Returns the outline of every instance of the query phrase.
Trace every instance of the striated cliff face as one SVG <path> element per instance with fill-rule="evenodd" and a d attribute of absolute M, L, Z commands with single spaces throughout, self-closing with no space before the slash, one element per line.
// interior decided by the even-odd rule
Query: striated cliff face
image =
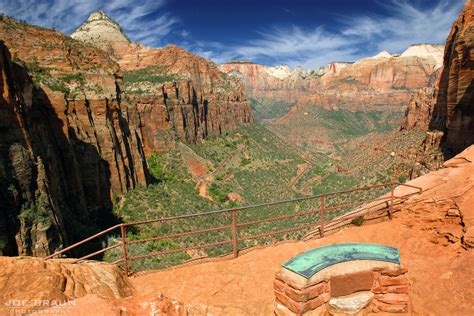
<path fill-rule="evenodd" d="M 350 110 L 376 111 L 387 110 L 401 111 L 405 107 L 414 91 L 433 85 L 435 76 L 442 63 L 442 45 L 421 44 L 410 46 L 401 56 L 393 56 L 386 52 L 382 52 L 372 57 L 362 59 L 354 63 L 331 63 L 325 67 L 306 71 L 298 68 L 292 71 L 286 67 L 268 67 L 246 61 L 232 61 L 221 66 L 221 70 L 233 76 L 242 80 L 249 97 L 256 99 L 268 99 L 282 101 L 286 101 L 290 103 L 297 102 L 300 108 L 310 104 L 329 109 L 334 108 L 344 108 Z"/>
<path fill-rule="evenodd" d="M 116 23 L 102 12 L 96 12 L 71 36 L 100 48 L 110 50 L 124 72 L 125 90 L 131 103 L 136 104 L 142 119 L 142 129 L 144 137 L 145 152 L 149 154 L 152 150 L 166 151 L 173 147 L 177 139 L 194 143 L 209 135 L 218 136 L 234 129 L 239 125 L 253 122 L 250 104 L 247 101 L 240 82 L 234 78 L 223 74 L 214 63 L 172 45 L 164 48 L 151 48 L 138 43 L 128 42 Z M 109 34 L 118 34 L 115 38 Z"/>
<path fill-rule="evenodd" d="M 408 130 L 414 128 L 425 130 L 437 130 L 442 132 L 439 137 L 444 136 L 440 144 L 446 151 L 448 155 L 459 152 L 468 146 L 474 143 L 474 89 L 473 85 L 474 71 L 474 5 L 472 0 L 468 0 L 457 21 L 454 22 L 445 47 L 443 67 L 437 72 L 435 89 L 426 89 L 414 95 L 409 104 L 402 123 L 401 130 Z"/>
<path fill-rule="evenodd" d="M 130 100 L 136 104 L 142 116 L 143 126 L 142 128 L 146 153 L 152 150 L 165 151 L 173 147 L 176 139 L 193 143 L 197 142 L 210 135 L 222 135 L 237 128 L 240 124 L 252 123 L 252 114 L 249 106 L 242 91 L 226 95 L 212 94 L 205 95 L 201 89 L 194 88 L 193 81 L 169 82 L 159 86 L 157 90 L 145 92 L 140 96 L 130 95 Z"/>
<path fill-rule="evenodd" d="M 461 151 L 465 148 L 474 143 L 474 102 L 473 98 L 474 92 L 473 84 L 474 72 L 474 22 L 473 15 L 474 7 L 472 0 L 468 0 L 457 21 L 455 21 L 449 35 L 444 53 L 444 61 L 443 66 L 438 72 L 435 87 L 423 90 L 413 95 L 402 121 L 401 130 L 419 129 L 427 131 L 425 141 L 420 149 L 411 173 L 411 178 L 415 178 L 432 170 L 438 170 L 445 158 Z"/>
<path fill-rule="evenodd" d="M 422 130 L 428 130 L 429 126 L 433 113 L 433 109 L 435 102 L 436 88 L 425 88 L 413 94 L 411 97 L 406 110 L 402 119 L 401 130 L 410 130 L 415 128 Z"/>
<path fill-rule="evenodd" d="M 296 101 L 303 96 L 307 96 L 311 91 L 311 87 L 312 81 L 309 76 L 306 81 L 306 75 L 300 68 L 292 71 L 286 66 L 269 67 L 259 64 L 253 63 L 249 61 L 232 61 L 220 66 L 220 70 L 237 79 L 242 81 L 248 96 L 254 99 L 269 99 L 281 101 L 285 101 L 291 103 Z"/>
<path fill-rule="evenodd" d="M 154 150 L 165 151 L 174 145 L 174 139 L 195 143 L 210 135 L 215 136 L 223 135 L 243 124 L 252 123 L 253 119 L 250 105 L 247 100 L 242 87 L 238 81 L 220 72 L 216 65 L 201 57 L 192 54 L 173 45 L 160 49 L 146 49 L 147 53 L 137 54 L 124 54 L 120 62 L 125 74 L 126 88 L 131 101 L 137 104 L 143 121 L 143 129 L 145 147 L 146 151 Z M 134 60 L 135 56 L 143 56 L 141 60 Z"/>
<path fill-rule="evenodd" d="M 439 89 L 436 96 L 436 102 L 433 112 L 433 118 L 430 125 L 430 128 L 444 131 L 443 146 L 449 151 L 457 153 L 474 143 L 474 40 L 474 2 L 471 0 L 467 0 L 466 4 L 457 21 L 454 22 L 452 29 L 448 37 L 444 54 L 444 62 L 439 84 Z"/>
<path fill-rule="evenodd" d="M 20 24 L 4 16 L 0 22 L 0 36 L 6 44 L 2 46 L 1 71 L 2 107 L 0 111 L 0 120 L 2 129 L 0 167 L 1 191 L 0 212 L 0 253 L 8 255 L 20 254 L 45 255 L 66 244 L 88 235 L 100 226 L 108 226 L 113 219 L 110 213 L 113 195 L 122 195 L 135 185 L 147 185 L 147 172 L 141 136 L 139 113 L 136 106 L 128 102 L 122 89 L 122 75 L 117 64 L 102 51 L 82 44 L 59 33 L 37 27 Z"/>

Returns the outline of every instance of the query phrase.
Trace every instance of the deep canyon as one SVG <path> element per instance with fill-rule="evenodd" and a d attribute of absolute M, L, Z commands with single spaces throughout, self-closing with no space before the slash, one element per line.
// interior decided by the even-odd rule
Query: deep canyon
<path fill-rule="evenodd" d="M 0 258 L 0 300 L 17 295 L 30 299 L 41 297 L 78 300 L 77 314 L 93 303 L 105 313 L 143 314 L 149 301 L 162 307 L 166 315 L 242 314 L 273 313 L 272 279 L 281 260 L 314 246 L 350 240 L 395 244 L 413 268 L 413 313 L 471 311 L 468 281 L 472 279 L 470 262 L 474 240 L 472 165 L 474 137 L 474 3 L 468 0 L 443 44 L 413 44 L 397 55 L 385 51 L 353 62 L 337 61 L 312 69 L 262 65 L 248 60 L 231 60 L 221 65 L 174 45 L 158 48 L 131 41 L 118 23 L 102 11 L 93 12 L 70 36 L 6 16 L 0 17 L 0 256 L 22 256 L 17 258 Z M 418 196 L 408 192 L 396 206 L 393 221 L 372 222 L 361 216 L 335 235 L 307 242 L 316 233 L 308 229 L 297 235 L 290 224 L 274 224 L 261 216 L 291 219 L 301 206 L 276 207 L 258 203 L 313 196 L 383 183 L 406 183 L 422 188 Z M 123 237 L 130 242 L 128 250 L 132 256 L 169 250 L 166 258 L 143 258 L 127 265 L 132 271 L 154 270 L 187 263 L 179 269 L 127 277 L 116 266 L 92 261 L 75 265 L 67 259 L 45 261 L 24 256 L 44 257 L 118 223 L 144 221 L 206 211 L 233 210 L 254 204 L 259 212 L 239 213 L 239 224 L 226 213 L 215 213 L 207 220 L 183 216 L 181 224 L 156 224 L 131 228 Z M 111 233 L 66 254 L 73 258 L 118 244 L 121 235 Z M 242 256 L 229 263 L 225 261 L 192 265 L 194 261 L 224 257 L 232 252 L 232 245 L 222 239 L 239 227 Z M 338 203 L 360 202 L 359 198 L 377 198 L 388 192 L 381 190 L 370 195 L 325 200 L 329 209 Z M 191 230 L 202 230 L 201 242 L 215 245 L 208 249 L 192 248 Z M 95 259 L 114 262 L 122 255 L 118 247 Z M 446 306 L 434 307 L 446 289 L 456 294 Z M 264 296 L 251 289 L 255 282 L 249 270 L 262 285 Z M 10 287 L 2 286 L 16 273 L 22 281 Z M 161 292 L 178 298 L 182 303 L 155 293 Z M 210 282 L 204 278 L 214 271 L 217 277 Z M 330 220 L 346 214 L 329 212 Z M 324 217 L 305 219 L 324 223 Z M 259 226 L 244 230 L 243 223 Z M 180 241 L 158 235 L 183 237 Z M 23 284 L 35 285 L 24 292 Z M 133 242 L 140 239 L 149 240 L 144 244 Z M 282 228 L 284 235 L 272 234 Z M 443 264 L 438 274 L 437 260 Z M 395 192 L 406 194 L 400 186 Z M 325 207 L 318 203 L 306 207 Z M 54 279 L 49 289 L 44 285 Z M 214 226 L 228 230 L 220 232 Z"/>

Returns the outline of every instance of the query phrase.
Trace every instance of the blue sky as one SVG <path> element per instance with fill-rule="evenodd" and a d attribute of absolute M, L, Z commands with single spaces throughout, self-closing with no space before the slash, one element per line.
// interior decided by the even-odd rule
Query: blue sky
<path fill-rule="evenodd" d="M 267 1 L 255 0 L 53 0 L 0 0 L 0 12 L 31 23 L 56 29 L 70 35 L 92 12 L 101 9 L 118 22 L 131 39 L 151 46 L 160 47 L 172 43 L 220 63 L 234 58 L 247 59 L 268 65 L 287 64 L 293 67 L 300 65 L 306 68 L 326 65 L 330 61 L 352 61 L 386 50 L 392 53 L 398 53 L 415 43 L 425 43 L 444 44 L 452 24 L 459 14 L 465 1 L 461 0 L 295 0 L 288 1 L 278 0 Z"/>

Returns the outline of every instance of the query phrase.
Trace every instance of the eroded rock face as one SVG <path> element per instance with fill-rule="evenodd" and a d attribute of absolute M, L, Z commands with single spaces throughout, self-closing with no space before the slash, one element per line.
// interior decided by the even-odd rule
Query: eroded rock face
<path fill-rule="evenodd" d="M 433 113 L 433 109 L 435 102 L 435 96 L 434 98 L 436 92 L 434 88 L 425 88 L 420 91 L 413 94 L 409 102 L 403 118 L 401 126 L 401 130 L 410 130 L 414 128 L 422 130 L 428 130 L 430 122 L 432 118 Z"/>
<path fill-rule="evenodd" d="M 468 248 L 473 246 L 472 239 L 472 235 L 474 224 L 474 210 L 472 206 L 474 202 L 474 189 L 472 176 L 474 173 L 474 145 L 472 145 L 458 155 L 443 164 L 444 168 L 427 174 L 409 182 L 409 184 L 423 189 L 423 191 L 419 196 L 413 197 L 406 203 L 407 210 L 412 203 L 414 206 L 414 210 L 419 213 L 418 209 L 430 209 L 426 207 L 429 205 L 433 208 L 432 212 L 428 212 L 419 218 L 420 224 L 425 225 L 425 231 L 434 230 L 433 238 L 434 242 L 459 247 L 459 243 Z M 403 190 L 408 190 L 400 186 L 394 193 L 403 195 Z"/>
<path fill-rule="evenodd" d="M 60 303 L 82 297 L 89 294 L 97 294 L 108 299 L 123 298 L 132 295 L 134 290 L 124 274 L 117 266 L 108 263 L 98 262 L 90 262 L 79 264 L 73 264 L 68 260 L 46 260 L 38 258 L 24 257 L 0 257 L 0 306 L 4 307 L 6 302 L 10 300 L 26 300 L 30 301 L 41 300 L 55 300 Z"/>
<path fill-rule="evenodd" d="M 305 74 L 299 69 L 292 72 L 286 66 L 274 67 L 268 67 L 248 61 L 234 61 L 220 66 L 220 70 L 235 78 L 242 80 L 246 92 L 249 97 L 256 99 L 269 99 L 288 102 L 294 102 L 303 96 L 307 96 L 311 91 L 311 79 L 305 79 Z"/>
<path fill-rule="evenodd" d="M 137 75 L 136 82 L 128 82 L 126 88 L 132 103 L 136 103 L 142 117 L 145 148 L 146 151 L 156 150 L 161 151 L 169 150 L 173 146 L 176 139 L 193 143 L 197 142 L 210 135 L 215 136 L 224 135 L 229 131 L 235 130 L 239 125 L 252 123 L 253 119 L 250 104 L 248 103 L 241 84 L 234 79 L 221 73 L 215 64 L 175 46 L 169 46 L 162 49 L 147 49 L 147 54 L 125 54 L 120 61 L 121 66 L 124 70 L 126 75 Z M 133 56 L 145 56 L 140 61 L 131 62 Z M 149 80 L 150 77 L 162 78 L 162 80 Z"/>
<path fill-rule="evenodd" d="M 126 84 L 125 90 L 131 102 L 137 105 L 142 121 L 142 127 L 146 154 L 153 150 L 166 151 L 173 147 L 176 140 L 186 141 L 194 143 L 209 135 L 218 136 L 235 129 L 240 125 L 253 122 L 251 110 L 239 81 L 222 73 L 215 64 L 173 45 L 163 48 L 152 48 L 138 43 L 128 42 L 116 23 L 102 12 L 96 12 L 71 36 L 106 50 L 117 60 L 124 73 Z M 108 35 L 117 33 L 116 37 Z"/>
<path fill-rule="evenodd" d="M 2 107 L 0 111 L 0 118 L 2 129 L 0 167 L 1 190 L 0 217 L 0 252 L 5 255 L 21 254 L 43 256 L 69 243 L 89 235 L 100 226 L 110 226 L 112 197 L 123 194 L 136 185 L 147 185 L 147 169 L 142 145 L 139 115 L 137 107 L 127 101 L 122 90 L 122 80 L 118 65 L 100 50 L 84 45 L 57 32 L 21 24 L 4 16 L 0 22 L 0 37 L 6 42 L 1 47 L 1 71 Z M 10 62 L 10 53 L 15 63 Z"/>
<path fill-rule="evenodd" d="M 433 118 L 430 125 L 431 129 L 438 129 L 445 132 L 445 137 L 443 144 L 447 149 L 455 153 L 459 152 L 474 142 L 474 85 L 473 81 L 474 75 L 474 4 L 471 0 L 467 0 L 466 4 L 457 21 L 455 21 L 447 40 L 444 56 L 444 62 L 439 84 L 439 90 L 436 97 L 436 101 Z"/>

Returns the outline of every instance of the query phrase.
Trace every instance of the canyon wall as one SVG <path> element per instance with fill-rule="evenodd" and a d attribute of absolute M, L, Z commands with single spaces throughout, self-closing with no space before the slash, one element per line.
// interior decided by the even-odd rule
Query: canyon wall
<path fill-rule="evenodd" d="M 95 48 L 84 45 L 57 32 L 19 23 L 7 17 L 0 19 L 0 36 L 3 40 L 2 49 L 2 98 L 1 121 L 2 129 L 0 167 L 1 188 L 0 251 L 3 255 L 32 255 L 43 256 L 71 242 L 89 235 L 102 227 L 108 227 L 114 220 L 111 210 L 113 197 L 121 195 L 137 185 L 147 185 L 147 170 L 142 142 L 139 113 L 135 105 L 127 101 L 122 88 L 123 82 L 119 66 L 103 52 Z"/>
<path fill-rule="evenodd" d="M 145 156 L 153 151 L 165 151 L 173 148 L 177 140 L 195 143 L 209 135 L 223 135 L 239 126 L 253 121 L 250 104 L 246 100 L 241 83 L 219 71 L 215 64 L 174 46 L 158 49 L 130 42 L 117 24 L 101 11 L 92 14 L 77 40 L 55 31 L 21 23 L 3 15 L 0 20 L 0 37 L 2 41 L 2 108 L 0 114 L 2 137 L 0 141 L 0 169 L 1 189 L 0 212 L 0 254 L 44 256 L 116 222 L 112 210 L 113 200 L 136 186 L 147 186 L 149 179 Z"/>
<path fill-rule="evenodd" d="M 137 106 L 141 116 L 145 150 L 147 154 L 154 150 L 159 152 L 171 149 L 177 140 L 195 143 L 207 136 L 216 136 L 223 135 L 243 124 L 253 123 L 253 119 L 250 105 L 247 100 L 240 82 L 234 78 L 226 75 L 212 62 L 173 45 L 162 48 L 154 48 L 129 41 L 116 22 L 100 11 L 92 14 L 86 22 L 73 33 L 72 37 L 109 52 L 111 57 L 118 62 L 124 74 L 126 84 L 125 88 L 130 101 Z"/>
<path fill-rule="evenodd" d="M 167 151 L 174 146 L 176 139 L 193 143 L 197 143 L 205 137 L 223 135 L 243 124 L 248 124 L 253 122 L 252 112 L 240 82 L 220 72 L 215 64 L 175 46 L 171 45 L 161 49 L 146 49 L 147 53 L 137 54 L 125 53 L 119 62 L 126 75 L 133 77 L 126 85 L 126 90 L 131 101 L 137 105 L 142 117 L 145 150 Z M 142 56 L 144 59 L 132 63 L 134 56 Z"/>
<path fill-rule="evenodd" d="M 235 78 L 242 81 L 248 96 L 254 99 L 269 99 L 288 102 L 290 103 L 295 102 L 303 96 L 307 96 L 315 89 L 314 85 L 313 76 L 317 76 L 317 73 L 305 73 L 300 67 L 292 71 L 286 66 L 269 67 L 249 61 L 243 61 L 235 60 L 220 66 L 220 70 Z"/>
<path fill-rule="evenodd" d="M 474 88 L 473 84 L 474 74 L 474 5 L 472 0 L 468 0 L 458 19 L 454 22 L 445 47 L 443 67 L 439 71 L 434 89 L 426 89 L 414 95 L 409 104 L 400 129 L 405 130 L 416 128 L 423 130 L 435 130 L 443 132 L 436 134 L 443 137 L 441 144 L 448 156 L 459 152 L 474 143 Z"/>
<path fill-rule="evenodd" d="M 359 60 L 354 63 L 331 63 L 325 67 L 307 70 L 299 68 L 292 70 L 286 66 L 268 67 L 247 61 L 232 61 L 221 66 L 221 70 L 243 81 L 248 96 L 254 99 L 266 99 L 296 103 L 301 108 L 311 104 L 328 109 L 338 108 L 347 109 L 351 111 L 402 111 L 410 99 L 412 93 L 426 87 L 434 86 L 436 74 L 442 63 L 442 45 L 419 44 L 411 46 L 401 55 L 391 55 L 385 51 L 375 56 Z"/>
<path fill-rule="evenodd" d="M 433 112 L 433 117 L 430 126 L 431 129 L 437 129 L 445 132 L 442 145 L 448 152 L 457 153 L 474 143 L 474 85 L 473 81 L 474 77 L 474 4 L 472 0 L 467 0 L 463 10 L 458 18 L 454 23 L 451 31 L 448 37 L 444 54 L 444 62 Z"/>

